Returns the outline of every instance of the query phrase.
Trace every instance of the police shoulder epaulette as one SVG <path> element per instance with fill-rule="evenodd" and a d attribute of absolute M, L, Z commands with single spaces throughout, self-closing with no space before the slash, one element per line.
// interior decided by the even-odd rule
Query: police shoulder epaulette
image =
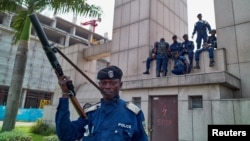
<path fill-rule="evenodd" d="M 94 105 L 90 107 L 85 109 L 85 113 L 86 113 L 97 110 L 99 106 L 100 105 Z"/>
<path fill-rule="evenodd" d="M 134 104 L 130 102 L 127 102 L 126 107 L 127 108 L 131 111 L 137 115 L 140 111 L 141 109 L 137 106 Z"/>

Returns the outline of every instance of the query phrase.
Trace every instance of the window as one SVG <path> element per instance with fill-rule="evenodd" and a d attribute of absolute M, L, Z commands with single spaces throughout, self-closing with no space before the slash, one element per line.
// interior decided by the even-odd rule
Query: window
<path fill-rule="evenodd" d="M 133 103 L 140 108 L 141 108 L 141 97 L 133 97 L 132 100 Z"/>
<path fill-rule="evenodd" d="M 46 101 L 44 100 L 48 101 L 46 102 L 50 104 L 51 102 L 52 94 L 54 93 L 42 91 L 31 90 L 27 90 L 27 92 L 25 104 L 24 108 L 37 108 L 41 107 L 41 101 Z"/>
<path fill-rule="evenodd" d="M 203 96 L 189 96 L 189 109 L 199 108 L 203 108 L 202 97 Z"/>

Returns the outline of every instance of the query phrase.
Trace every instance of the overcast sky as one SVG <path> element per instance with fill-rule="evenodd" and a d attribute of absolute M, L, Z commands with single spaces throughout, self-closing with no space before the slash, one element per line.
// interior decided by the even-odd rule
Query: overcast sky
<path fill-rule="evenodd" d="M 216 26 L 215 24 L 214 9 L 214 0 L 187 0 L 188 2 L 188 27 L 190 38 L 194 27 L 195 22 L 198 21 L 197 16 L 198 13 L 202 13 L 202 19 L 208 21 L 212 29 L 214 28 L 215 30 Z"/>
<path fill-rule="evenodd" d="M 214 0 L 187 0 L 188 4 L 188 28 L 189 32 L 188 33 L 190 36 L 193 30 L 194 24 L 198 19 L 197 20 L 197 15 L 198 13 L 202 13 L 203 17 L 203 19 L 209 22 L 211 26 L 211 28 L 215 28 L 214 8 Z M 104 2 L 103 0 L 88 0 L 87 2 L 91 4 L 100 5 L 103 11 L 102 20 L 98 25 L 95 30 L 95 32 L 101 35 L 104 35 L 105 32 L 108 32 L 108 38 L 111 39 L 112 39 L 113 18 L 114 8 L 114 1 L 116 0 L 108 0 Z M 85 22 L 90 20 L 89 18 L 83 17 L 82 18 L 78 18 L 78 19 L 77 23 L 80 24 L 81 22 Z M 83 26 L 88 29 L 90 27 L 88 26 Z M 72 17 L 72 15 L 68 14 L 70 15 L 66 17 Z M 67 20 L 71 20 L 73 19 L 69 19 Z M 65 17 L 65 16 L 66 15 L 62 16 Z"/>

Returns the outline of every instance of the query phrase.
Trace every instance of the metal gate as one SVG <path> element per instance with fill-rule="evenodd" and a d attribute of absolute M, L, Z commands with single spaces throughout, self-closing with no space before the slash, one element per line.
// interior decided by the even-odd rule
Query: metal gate
<path fill-rule="evenodd" d="M 171 96 L 155 96 L 151 97 L 151 141 L 178 141 L 178 105 L 177 96 Z"/>

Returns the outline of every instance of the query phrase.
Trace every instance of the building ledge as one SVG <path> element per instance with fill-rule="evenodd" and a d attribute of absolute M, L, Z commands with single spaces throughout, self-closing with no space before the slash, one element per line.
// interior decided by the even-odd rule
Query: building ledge
<path fill-rule="evenodd" d="M 222 72 L 201 73 L 188 74 L 184 75 L 162 77 L 158 78 L 146 79 L 137 80 L 123 81 L 123 90 L 132 89 L 140 89 L 151 88 L 170 87 L 174 87 L 187 86 L 198 85 L 217 84 L 221 84 L 232 89 L 239 90 L 240 88 L 240 79 L 237 77 L 225 71 L 220 71 Z"/>
<path fill-rule="evenodd" d="M 108 42 L 97 46 L 94 46 L 84 49 L 83 55 L 86 60 L 95 60 L 100 59 L 102 58 L 111 56 L 111 48 L 112 42 Z"/>

